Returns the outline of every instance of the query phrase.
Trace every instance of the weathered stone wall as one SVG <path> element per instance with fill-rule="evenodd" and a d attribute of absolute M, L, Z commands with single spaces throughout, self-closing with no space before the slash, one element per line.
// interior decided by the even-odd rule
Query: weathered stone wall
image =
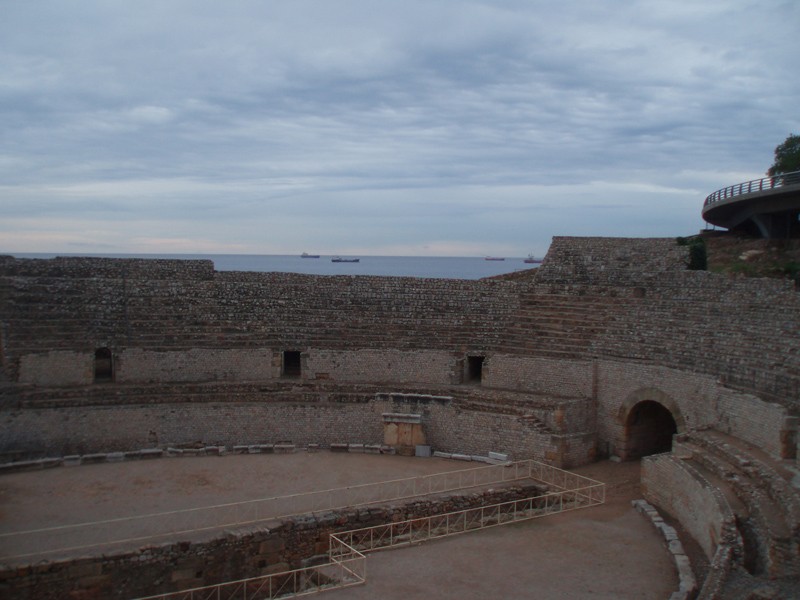
<path fill-rule="evenodd" d="M 766 402 L 753 395 L 728 389 L 709 376 L 658 366 L 606 361 L 601 361 L 598 366 L 598 438 L 608 442 L 610 455 L 623 443 L 625 420 L 631 408 L 643 399 L 657 401 L 670 410 L 677 423 L 679 432 L 694 429 L 712 427 L 740 438 L 777 456 L 793 457 L 793 450 L 787 440 L 795 426 L 786 407 L 774 403 Z"/>
<path fill-rule="evenodd" d="M 544 283 L 588 284 L 595 285 L 640 285 L 650 279 L 656 279 L 665 274 L 684 270 L 689 263 L 688 248 L 677 244 L 674 238 L 608 238 L 586 237 L 554 237 L 545 259 L 537 274 L 537 281 Z"/>
<path fill-rule="evenodd" d="M 316 444 L 335 439 L 333 433 L 308 435 L 305 428 L 338 426 L 347 438 L 357 434 L 359 404 L 343 419 L 320 416 L 344 414 L 323 407 L 327 391 L 303 386 L 331 383 L 341 386 L 337 394 L 358 397 L 367 385 L 372 391 L 404 391 L 455 397 L 459 402 L 432 410 L 428 424 L 443 449 L 507 451 L 520 458 L 556 455 L 562 463 L 576 463 L 592 455 L 598 440 L 600 453 L 611 452 L 624 432 L 624 401 L 639 390 L 654 389 L 667 398 L 686 428 L 715 425 L 779 455 L 792 456 L 791 413 L 800 410 L 800 300 L 789 282 L 737 279 L 685 270 L 686 250 L 671 240 L 581 238 L 555 238 L 544 265 L 528 279 L 468 281 L 378 277 L 324 277 L 274 273 L 222 273 L 206 261 L 159 261 L 96 259 L 17 260 L 0 256 L 0 359 L 7 384 L 0 389 L 0 407 L 16 423 L 25 407 L 88 411 L 114 410 L 135 405 L 199 403 L 196 420 L 187 415 L 186 432 L 169 436 L 185 441 L 202 433 L 194 424 L 211 405 L 242 406 L 244 439 L 231 440 L 221 427 L 219 437 L 235 443 L 257 443 L 260 433 L 247 424 L 250 407 L 266 401 L 284 429 L 298 428 L 293 436 Z M 92 385 L 94 352 L 108 347 L 114 355 L 114 382 Z M 129 446 L 155 427 L 117 419 L 118 434 L 106 436 L 109 443 Z M 48 426 L 35 427 L 23 437 L 12 427 L 2 451 L 12 452 L 14 442 L 33 447 L 47 439 Z M 280 369 L 284 350 L 301 353 L 301 374 L 289 382 Z M 305 417 L 294 420 L 275 408 L 277 404 L 314 404 Z M 468 381 L 468 356 L 484 357 L 480 381 Z M 53 432 L 53 449 L 62 449 L 68 437 L 86 435 L 66 427 Z M 212 398 L 193 387 L 200 383 L 218 386 Z M 156 398 L 152 386 L 176 385 Z"/>
<path fill-rule="evenodd" d="M 280 354 L 269 348 L 233 349 L 203 349 L 195 348 L 183 351 L 151 351 L 138 348 L 132 348 L 120 351 L 115 359 L 115 381 L 119 383 L 154 383 L 224 381 L 264 381 L 280 377 Z"/>
<path fill-rule="evenodd" d="M 321 349 L 309 350 L 305 367 L 306 375 L 308 379 L 326 379 L 359 383 L 380 382 L 393 384 L 446 385 L 459 382 L 461 376 L 456 359 L 450 351 L 421 350 L 407 351 L 384 349 L 339 350 Z"/>
<path fill-rule="evenodd" d="M 701 547 L 709 559 L 715 555 L 718 543 L 722 540 L 727 523 L 732 523 L 734 519 L 733 514 L 719 491 L 698 473 L 690 473 L 690 467 L 671 455 L 665 454 L 643 458 L 642 463 L 642 487 L 644 498 L 660 507 L 679 520 L 693 538 Z"/>
<path fill-rule="evenodd" d="M 4 426 L 0 435 L 0 456 L 12 460 L 109 452 L 122 452 L 155 447 L 232 446 L 288 442 L 301 446 L 316 444 L 325 447 L 339 443 L 378 444 L 383 443 L 383 412 L 407 412 L 420 414 L 428 443 L 434 450 L 486 456 L 491 451 L 507 454 L 513 459 L 535 458 L 563 466 L 581 465 L 594 456 L 594 434 L 580 436 L 551 430 L 529 410 L 524 414 L 493 412 L 483 406 L 444 397 L 433 397 L 416 394 L 387 397 L 320 395 L 315 398 L 288 393 L 253 402 L 186 401 L 138 404 L 87 406 L 79 404 L 37 408 L 29 407 L 3 411 Z M 571 439 L 564 460 L 560 454 L 564 439 Z M 549 414 L 552 410 L 547 406 L 541 411 Z M 281 398 L 297 398 L 294 403 Z M 579 413 L 578 406 L 569 408 Z"/>
<path fill-rule="evenodd" d="M 592 396 L 593 371 L 590 361 L 578 361 L 566 359 L 557 359 L 496 353 L 492 355 L 486 367 L 483 382 L 487 387 L 491 387 L 559 396 L 569 398 L 585 398 Z"/>
<path fill-rule="evenodd" d="M 26 354 L 20 358 L 19 379 L 20 383 L 33 383 L 44 386 L 64 386 L 87 385 L 93 382 L 94 376 L 94 353 L 84 353 L 67 350 L 55 350 L 36 354 Z"/>

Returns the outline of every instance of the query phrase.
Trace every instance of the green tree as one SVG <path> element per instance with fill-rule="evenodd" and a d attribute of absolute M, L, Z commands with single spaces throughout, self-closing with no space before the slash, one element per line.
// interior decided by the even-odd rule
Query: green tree
<path fill-rule="evenodd" d="M 796 171 L 800 171 L 800 135 L 790 134 L 783 143 L 777 146 L 774 152 L 775 156 L 775 160 L 772 166 L 768 169 L 767 174 L 770 177 Z"/>

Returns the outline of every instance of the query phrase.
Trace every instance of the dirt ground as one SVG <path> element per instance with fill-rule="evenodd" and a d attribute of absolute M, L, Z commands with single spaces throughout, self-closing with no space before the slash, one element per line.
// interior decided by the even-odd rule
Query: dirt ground
<path fill-rule="evenodd" d="M 367 585 L 326 593 L 330 599 L 382 598 L 386 600 L 431 597 L 469 600 L 473 598 L 519 598 L 666 599 L 677 587 L 677 577 L 665 545 L 653 526 L 631 508 L 630 500 L 638 497 L 639 463 L 600 462 L 576 471 L 608 484 L 606 505 L 458 536 L 410 547 L 369 554 L 367 561 Z M 440 459 L 321 452 L 309 454 L 177 458 L 94 465 L 11 474 L 0 477 L 0 533 L 262 498 L 469 468 L 477 464 Z M 19 552 L 8 539 L 0 538 L 0 558 Z"/>

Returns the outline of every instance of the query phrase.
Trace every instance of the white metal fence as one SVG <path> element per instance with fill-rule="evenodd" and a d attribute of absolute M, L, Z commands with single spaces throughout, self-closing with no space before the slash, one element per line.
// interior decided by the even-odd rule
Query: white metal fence
<path fill-rule="evenodd" d="M 347 531 L 330 535 L 329 562 L 325 565 L 304 568 L 278 574 L 143 598 L 137 600 L 255 600 L 292 597 L 366 583 L 366 553 L 533 519 L 602 504 L 605 500 L 605 484 L 535 461 L 522 461 L 511 465 L 516 473 L 527 472 L 526 477 L 548 485 L 549 491 L 532 497 L 436 515 Z"/>
<path fill-rule="evenodd" d="M 0 562 L 16 562 L 72 555 L 77 552 L 100 550 L 105 551 L 122 547 L 137 547 L 147 543 L 163 542 L 181 536 L 215 532 L 263 523 L 270 520 L 424 496 L 482 487 L 532 478 L 542 480 L 546 466 L 530 460 L 498 465 L 492 465 L 314 492 L 258 499 L 249 501 L 111 519 L 30 530 L 5 532 L 0 533 Z"/>
<path fill-rule="evenodd" d="M 557 513 L 593 506 L 605 502 L 601 490 L 587 489 L 544 493 L 534 497 L 467 509 L 455 512 L 358 529 L 336 534 L 348 545 L 364 553 L 398 546 L 407 545 L 492 527 L 538 518 Z"/>

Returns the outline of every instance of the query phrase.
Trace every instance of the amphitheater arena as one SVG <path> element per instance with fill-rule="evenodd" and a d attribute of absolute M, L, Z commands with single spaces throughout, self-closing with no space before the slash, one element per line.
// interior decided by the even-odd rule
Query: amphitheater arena
<path fill-rule="evenodd" d="M 686 598 L 789 598 L 800 589 L 800 497 L 796 488 L 800 386 L 800 299 L 792 281 L 736 278 L 687 269 L 687 249 L 672 239 L 555 238 L 539 270 L 477 281 L 232 272 L 217 272 L 210 261 L 68 258 L 37 260 L 0 257 L 0 457 L 5 471 L 136 451 L 217 449 L 228 452 L 260 444 L 324 450 L 350 444 L 381 445 L 385 439 L 384 414 L 417 415 L 427 443 L 435 452 L 485 456 L 490 452 L 571 469 L 606 459 L 641 462 L 641 496 L 680 526 L 708 561 L 696 589 L 683 592 Z M 7 565 L 0 574 L 0 596 L 73 598 L 118 597 L 105 590 L 80 589 L 74 566 L 47 563 L 23 567 Z M 110 577 L 124 559 L 103 558 L 88 571 Z M 236 577 L 252 577 L 266 566 L 241 559 Z M 136 589 L 137 595 L 166 591 L 164 586 Z M 181 561 L 179 547 L 169 553 L 173 566 Z"/>

